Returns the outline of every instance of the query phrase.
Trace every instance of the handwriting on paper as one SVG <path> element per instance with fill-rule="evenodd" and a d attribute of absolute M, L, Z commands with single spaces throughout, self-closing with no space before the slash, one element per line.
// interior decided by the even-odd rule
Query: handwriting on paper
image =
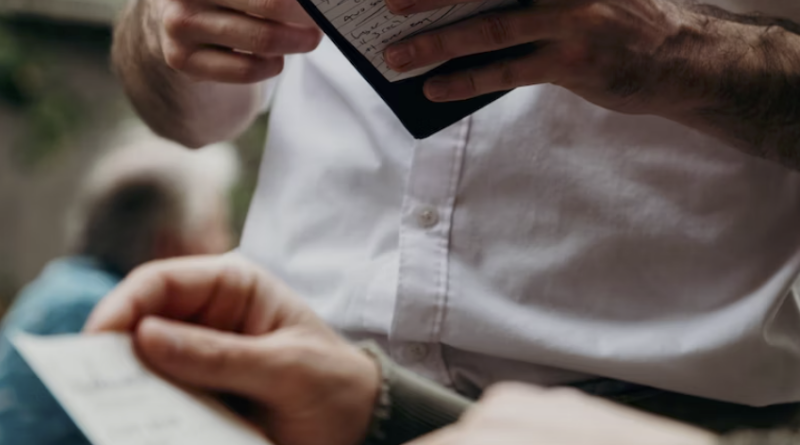
<path fill-rule="evenodd" d="M 89 439 L 95 445 L 270 445 L 257 431 L 213 400 L 175 386 L 145 368 L 136 357 L 129 337 L 121 334 L 106 334 L 94 336 L 63 336 L 41 337 L 18 333 L 12 340 L 21 354 Z"/>
<path fill-rule="evenodd" d="M 486 0 L 469 3 L 464 3 L 432 11 L 404 16 L 395 15 L 389 11 L 385 4 L 385 0 L 312 0 L 320 11 L 353 46 L 363 55 L 390 81 L 396 81 L 416 76 L 431 70 L 439 65 L 429 66 L 405 73 L 397 73 L 390 69 L 383 60 L 383 52 L 391 44 L 421 32 L 429 31 L 485 11 L 515 4 L 516 0 Z"/>

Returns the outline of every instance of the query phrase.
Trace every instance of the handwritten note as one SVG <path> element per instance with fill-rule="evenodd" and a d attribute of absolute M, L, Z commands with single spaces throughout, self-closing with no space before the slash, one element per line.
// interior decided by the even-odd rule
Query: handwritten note
<path fill-rule="evenodd" d="M 437 65 L 429 66 L 405 73 L 398 73 L 390 69 L 383 60 L 383 52 L 391 44 L 422 32 L 429 31 L 489 10 L 516 4 L 517 0 L 486 0 L 460 4 L 428 12 L 403 16 L 393 15 L 385 5 L 385 0 L 312 0 L 320 11 L 353 46 L 363 55 L 391 82 L 417 76 L 434 69 Z"/>
<path fill-rule="evenodd" d="M 130 338 L 121 334 L 106 334 L 94 336 L 63 336 L 41 337 L 18 333 L 12 340 L 17 349 L 94 445 L 269 445 L 268 441 L 258 432 L 214 400 L 177 387 L 145 368 L 135 356 Z"/>

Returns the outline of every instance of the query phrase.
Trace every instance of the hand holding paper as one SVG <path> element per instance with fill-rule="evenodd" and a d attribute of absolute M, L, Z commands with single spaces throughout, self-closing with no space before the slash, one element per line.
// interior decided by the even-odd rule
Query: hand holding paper
<path fill-rule="evenodd" d="M 492 52 L 527 44 L 538 44 L 538 49 L 519 57 L 513 57 L 428 80 L 425 85 L 425 96 L 436 102 L 457 101 L 528 85 L 551 83 L 562 86 L 601 106 L 617 111 L 639 113 L 656 79 L 652 74 L 663 71 L 654 69 L 660 57 L 662 63 L 677 63 L 675 59 L 684 57 L 681 35 L 690 36 L 699 22 L 673 2 L 653 0 L 540 0 L 512 10 L 491 12 L 435 31 L 417 36 L 388 48 L 385 57 L 390 68 L 401 73 L 413 73 L 419 68 L 470 55 Z M 419 14 L 429 10 L 475 4 L 474 0 L 387 0 L 394 10 L 407 14 Z"/>
<path fill-rule="evenodd" d="M 98 306 L 87 324 L 88 332 L 131 332 L 141 358 L 152 368 L 175 382 L 190 387 L 238 395 L 252 401 L 257 407 L 249 420 L 261 428 L 269 438 L 282 445 L 350 445 L 360 442 L 366 434 L 380 380 L 377 365 L 367 356 L 334 333 L 285 285 L 256 266 L 236 256 L 191 258 L 153 263 L 134 272 Z"/>
<path fill-rule="evenodd" d="M 395 71 L 384 60 L 384 50 L 390 45 L 411 36 L 438 28 L 484 11 L 516 3 L 516 0 L 485 0 L 448 6 L 441 9 L 403 15 L 397 15 L 388 9 L 385 0 L 313 0 L 314 4 L 342 35 L 389 80 L 394 82 L 423 74 L 442 64 L 445 60 L 438 60 L 426 65 L 418 65 L 412 70 Z"/>
<path fill-rule="evenodd" d="M 39 337 L 18 333 L 13 342 L 24 358 L 94 445 L 212 445 L 225 444 L 248 445 L 270 445 L 262 434 L 211 399 L 177 387 L 147 370 L 136 358 L 129 336 L 117 334 L 86 336 L 75 335 Z"/>

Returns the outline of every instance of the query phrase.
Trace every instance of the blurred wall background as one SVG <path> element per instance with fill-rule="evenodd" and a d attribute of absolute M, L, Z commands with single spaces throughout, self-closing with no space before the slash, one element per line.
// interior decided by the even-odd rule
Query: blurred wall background
<path fill-rule="evenodd" d="M 116 0 L 0 0 L 0 313 L 21 287 L 36 276 L 46 262 L 64 253 L 64 219 L 82 177 L 98 153 L 110 148 L 108 142 L 120 122 L 135 118 L 109 68 L 110 22 L 122 4 Z M 236 228 L 241 228 L 255 183 L 266 126 L 263 118 L 237 142 L 244 169 L 242 179 L 231 200 Z"/>

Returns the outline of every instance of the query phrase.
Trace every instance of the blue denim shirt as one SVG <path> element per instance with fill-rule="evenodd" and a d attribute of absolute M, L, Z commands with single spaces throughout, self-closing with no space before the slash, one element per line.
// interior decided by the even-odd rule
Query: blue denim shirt
<path fill-rule="evenodd" d="M 10 343 L 8 336 L 18 331 L 42 335 L 49 335 L 79 332 L 96 304 L 119 283 L 120 278 L 105 271 L 89 258 L 73 257 L 52 261 L 37 279 L 27 286 L 21 293 L 0 327 L 0 442 L 3 445 L 89 445 L 88 441 Z"/>

